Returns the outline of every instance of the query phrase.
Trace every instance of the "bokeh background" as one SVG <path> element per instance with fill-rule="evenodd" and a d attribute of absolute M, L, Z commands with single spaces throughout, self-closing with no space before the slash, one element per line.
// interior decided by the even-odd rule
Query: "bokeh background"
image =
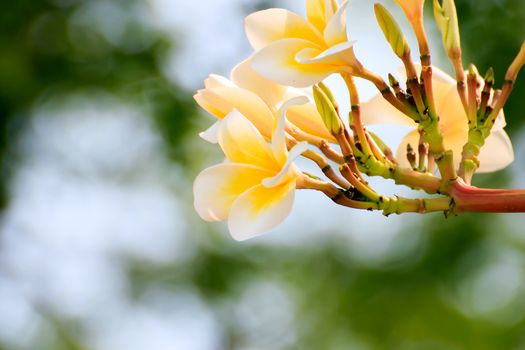
<path fill-rule="evenodd" d="M 293 214 L 273 232 L 243 244 L 232 241 L 224 224 L 208 224 L 199 220 L 192 207 L 191 181 L 202 168 L 221 161 L 221 151 L 197 138 L 197 133 L 211 124 L 212 118 L 197 108 L 191 96 L 210 72 L 227 75 L 232 66 L 251 54 L 242 29 L 242 18 L 252 11 L 278 5 L 304 14 L 303 1 L 223 0 L 19 0 L 3 4 L 0 19 L 0 350 L 88 350 L 349 349 L 525 349 L 525 215 L 464 215 L 446 220 L 441 215 L 389 217 L 339 208 L 318 194 L 299 192 Z M 457 0 L 466 62 L 475 62 L 482 73 L 493 65 L 499 83 L 525 36 L 525 7 L 522 0 Z M 384 75 L 398 66 L 374 21 L 371 1 L 351 0 L 349 11 L 349 38 L 357 40 L 356 54 L 371 68 Z M 508 131 L 513 139 L 518 160 L 505 171 L 476 177 L 477 184 L 486 186 L 525 187 L 525 78 L 520 79 L 507 108 Z M 435 26 L 428 22 L 437 63 L 450 73 Z M 402 135 L 402 130 L 381 127 L 378 132 L 393 142 Z M 392 0 L 381 1 L 407 27 Z M 379 181 L 374 183 L 385 192 L 398 191 L 389 183 Z M 369 97 L 374 90 L 362 83 L 363 97 Z"/>

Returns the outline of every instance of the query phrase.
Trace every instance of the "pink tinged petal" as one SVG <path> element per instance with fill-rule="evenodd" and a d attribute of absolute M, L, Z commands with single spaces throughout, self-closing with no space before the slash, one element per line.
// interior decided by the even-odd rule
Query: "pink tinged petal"
<path fill-rule="evenodd" d="M 276 110 L 278 105 L 283 99 L 286 92 L 287 88 L 281 85 L 275 83 L 263 77 L 255 72 L 251 66 L 252 64 L 252 58 L 250 57 L 238 65 L 232 70 L 231 77 L 232 81 L 238 86 L 251 91 L 260 97 L 268 106 L 271 110 Z"/>
<path fill-rule="evenodd" d="M 208 88 L 225 87 L 235 87 L 235 84 L 231 81 L 225 77 L 218 75 L 214 74 L 210 74 L 206 80 L 204 82 L 205 88 L 210 89 Z"/>
<path fill-rule="evenodd" d="M 286 113 L 289 107 L 296 105 L 304 104 L 309 102 L 308 98 L 304 96 L 300 96 L 289 100 L 284 103 L 281 107 L 278 112 L 279 116 L 277 120 L 277 124 L 273 134 L 272 143 L 272 148 L 275 158 L 279 163 L 284 164 L 288 157 L 288 152 L 287 147 L 285 130 L 286 120 Z"/>
<path fill-rule="evenodd" d="M 508 136 L 503 130 L 499 130 L 492 133 L 486 140 L 485 145 L 481 150 L 478 160 L 480 161 L 480 167 L 477 171 L 481 173 L 491 172 L 503 169 L 511 163 L 514 159 L 514 155 L 512 145 Z M 461 130 L 448 134 L 444 134 L 445 147 L 454 151 L 454 163 L 458 167 L 461 159 L 461 153 L 468 136 L 468 131 Z"/>
<path fill-rule="evenodd" d="M 259 132 L 250 121 L 243 116 L 239 111 L 234 110 L 226 116 L 220 124 L 218 135 L 218 141 L 227 159 L 234 163 L 239 163 L 256 165 L 274 171 L 279 171 L 280 167 L 276 163 L 273 157 L 271 149 L 267 142 L 263 138 Z"/>
<path fill-rule="evenodd" d="M 458 130 L 462 130 L 466 132 L 468 129 L 468 120 L 458 93 L 455 84 L 449 87 L 448 92 L 444 90 L 435 90 L 437 109 L 438 114 L 440 118 L 440 128 L 443 133 L 452 132 Z"/>
<path fill-rule="evenodd" d="M 480 165 L 478 172 L 484 173 L 485 172 L 492 172 L 503 169 L 512 163 L 514 159 L 514 154 L 512 144 L 506 132 L 502 130 L 498 130 L 492 132 L 486 140 L 485 145 L 481 150 L 479 157 Z"/>
<path fill-rule="evenodd" d="M 218 135 L 220 123 L 220 121 L 217 121 L 211 126 L 207 129 L 199 134 L 200 137 L 206 141 L 213 144 L 217 144 L 218 142 Z"/>
<path fill-rule="evenodd" d="M 249 189 L 260 184 L 262 180 L 271 174 L 266 170 L 252 165 L 240 164 L 224 163 L 206 169 L 199 174 L 195 180 L 193 186 L 194 200 L 194 206 L 200 217 L 207 221 L 220 221 L 226 219 L 229 213 L 231 205 L 237 197 Z"/>
<path fill-rule="evenodd" d="M 439 84 L 452 85 L 456 86 L 456 80 L 448 74 L 439 68 L 435 66 L 432 66 L 433 78 L 433 83 L 435 84 Z M 420 73 L 421 70 L 421 64 L 416 64 L 417 68 Z"/>
<path fill-rule="evenodd" d="M 245 28 L 246 34 L 250 43 L 255 50 L 259 50 L 276 41 L 287 38 L 298 38 L 310 41 L 322 45 L 323 39 L 315 27 L 302 17 L 292 12 L 282 9 L 274 9 L 276 8 L 256 12 L 246 17 L 245 22 Z"/>
<path fill-rule="evenodd" d="M 348 3 L 348 0 L 345 0 L 341 6 L 330 20 L 327 25 L 324 31 L 324 39 L 327 45 L 330 47 L 347 41 L 346 16 L 346 11 Z"/>
<path fill-rule="evenodd" d="M 273 114 L 263 100 L 251 91 L 244 89 L 233 87 L 218 87 L 208 89 L 200 90 L 194 97 L 198 104 L 205 110 L 219 119 L 223 118 L 234 109 L 236 109 L 253 123 L 262 134 L 268 138 L 271 136 L 274 118 Z"/>
<path fill-rule="evenodd" d="M 468 131 L 459 130 L 449 133 L 443 134 L 444 140 L 444 144 L 446 149 L 452 149 L 454 156 L 454 163 L 456 168 L 458 168 L 461 158 L 464 143 L 466 142 L 468 135 L 467 136 Z M 401 142 L 396 152 L 396 157 L 400 165 L 404 167 L 410 167 L 406 155 L 406 150 L 408 142 L 417 152 L 420 137 L 418 130 L 413 130 L 404 137 Z"/>
<path fill-rule="evenodd" d="M 334 67 L 326 65 L 304 64 L 297 62 L 296 57 L 299 52 L 305 49 L 318 49 L 312 42 L 300 39 L 284 39 L 272 43 L 255 54 L 252 65 L 255 71 L 267 78 L 283 85 L 298 87 L 307 87 L 325 79 L 329 75 L 335 71 Z"/>
<path fill-rule="evenodd" d="M 289 181 L 297 177 L 298 174 L 300 173 L 293 163 L 301 154 L 308 150 L 308 146 L 307 142 L 300 142 L 293 147 L 290 151 L 288 158 L 279 173 L 273 177 L 264 179 L 262 185 L 269 188 L 274 187 Z"/>
<path fill-rule="evenodd" d="M 432 66 L 433 77 L 432 81 L 436 104 L 438 105 L 444 101 L 452 90 L 456 90 L 456 80 L 436 66 Z M 399 80 L 402 82 L 406 82 L 407 78 L 405 67 L 401 66 L 396 70 L 399 75 Z M 421 73 L 421 64 L 415 62 L 415 67 L 417 72 L 417 76 L 420 77 Z"/>
<path fill-rule="evenodd" d="M 459 167 L 462 155 L 463 148 L 468 139 L 468 128 L 462 128 L 449 132 L 443 132 L 444 145 L 446 149 L 451 149 L 454 154 L 454 163 L 456 167 Z"/>
<path fill-rule="evenodd" d="M 438 114 L 440 118 L 440 123 L 441 129 L 445 132 L 447 130 L 454 131 L 458 129 L 463 129 L 468 128 L 466 115 L 458 93 L 455 79 L 440 69 L 432 65 L 433 79 L 432 78 L 434 97 Z M 398 71 L 402 80 L 406 81 L 406 73 L 404 67 L 400 67 Z M 419 77 L 421 70 L 421 65 L 416 63 L 416 68 Z"/>
<path fill-rule="evenodd" d="M 228 223 L 229 229 L 233 238 L 238 241 L 243 241 L 255 237 L 272 229 L 282 222 L 289 214 L 292 208 L 294 199 L 295 181 L 291 181 L 276 187 L 268 188 L 261 185 L 252 188 L 244 193 L 236 199 L 231 208 Z"/>
<path fill-rule="evenodd" d="M 399 111 L 383 98 L 382 94 L 377 94 L 370 101 L 361 104 L 361 115 L 364 125 L 377 124 L 391 124 L 406 125 L 416 127 L 417 125 L 412 119 Z"/>

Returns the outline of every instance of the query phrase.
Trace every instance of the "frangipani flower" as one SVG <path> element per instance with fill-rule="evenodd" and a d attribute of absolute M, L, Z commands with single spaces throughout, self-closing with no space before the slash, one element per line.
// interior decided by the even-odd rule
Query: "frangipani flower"
<path fill-rule="evenodd" d="M 233 239 L 244 240 L 260 234 L 273 228 L 285 219 L 291 210 L 293 204 L 297 178 L 302 175 L 293 162 L 297 157 L 307 149 L 306 143 L 299 143 L 288 152 L 285 135 L 285 110 L 290 104 L 305 103 L 304 99 L 300 98 L 288 102 L 283 108 L 270 145 L 265 140 L 252 123 L 236 110 L 229 113 L 217 126 L 218 142 L 226 157 L 226 162 L 206 169 L 198 175 L 194 183 L 194 206 L 200 216 L 206 221 L 217 221 L 228 220 L 228 226 Z"/>
<path fill-rule="evenodd" d="M 271 80 L 287 86 L 304 87 L 310 86 L 321 81 L 331 74 L 340 71 L 352 72 L 352 69 L 359 69 L 360 65 L 355 58 L 351 42 L 348 41 L 346 29 L 346 8 L 349 2 L 345 0 L 340 7 L 336 0 L 306 0 L 307 19 L 284 9 L 270 9 L 257 12 L 248 16 L 245 21 L 245 28 L 248 39 L 253 47 L 257 52 L 254 57 L 252 66 L 258 73 Z"/>
<path fill-rule="evenodd" d="M 456 81 L 438 68 L 433 67 L 433 80 L 435 99 L 438 114 L 440 118 L 440 129 L 443 135 L 445 148 L 453 150 L 455 165 L 459 165 L 461 158 L 462 149 L 468 138 L 468 130 L 467 117 L 464 111 L 456 86 Z M 409 167 L 406 155 L 406 148 L 409 143 L 415 148 L 419 143 L 419 134 L 417 130 L 417 124 L 394 108 L 379 95 L 362 105 L 362 116 L 364 124 L 397 124 L 413 126 L 416 130 L 412 131 L 405 136 L 398 147 L 396 154 L 397 159 L 402 166 Z M 500 112 L 490 135 L 486 140 L 485 145 L 481 150 L 479 157 L 480 165 L 478 172 L 492 172 L 505 168 L 513 161 L 514 155 L 511 142 L 507 134 L 503 129 L 506 124 L 503 112 Z"/>
<path fill-rule="evenodd" d="M 232 71 L 230 80 L 224 77 L 212 74 L 205 81 L 205 89 L 199 90 L 194 97 L 198 104 L 205 110 L 219 119 L 223 118 L 235 108 L 250 121 L 267 140 L 271 139 L 273 126 L 275 122 L 276 116 L 284 101 L 300 96 L 307 96 L 311 99 L 308 93 L 300 89 L 286 87 L 275 83 L 260 76 L 250 67 L 252 63 L 251 57 L 235 67 Z M 315 106 L 311 101 L 302 105 L 296 105 L 290 106 L 287 112 L 287 120 L 306 133 L 334 142 L 334 138 L 326 128 Z M 217 143 L 217 124 L 200 135 L 209 142 Z"/>

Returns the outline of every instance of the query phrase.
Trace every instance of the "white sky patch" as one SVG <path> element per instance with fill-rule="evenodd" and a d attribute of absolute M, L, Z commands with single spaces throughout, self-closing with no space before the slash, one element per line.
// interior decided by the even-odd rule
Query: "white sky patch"
<path fill-rule="evenodd" d="M 231 68 L 250 54 L 250 48 L 244 34 L 243 17 L 249 13 L 243 13 L 243 8 L 252 8 L 258 1 L 248 0 L 211 0 L 189 1 L 159 0 L 150 0 L 154 16 L 158 19 L 158 26 L 173 36 L 176 47 L 165 63 L 165 73 L 173 80 L 189 89 L 196 89 L 201 87 L 203 81 L 210 73 L 214 73 L 228 76 Z"/>

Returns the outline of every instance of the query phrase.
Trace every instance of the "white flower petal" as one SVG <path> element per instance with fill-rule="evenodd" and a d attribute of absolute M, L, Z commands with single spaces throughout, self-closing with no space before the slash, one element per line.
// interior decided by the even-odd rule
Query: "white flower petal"
<path fill-rule="evenodd" d="M 261 98 L 249 90 L 235 87 L 218 87 L 214 88 L 199 90 L 194 98 L 201 107 L 211 114 L 220 119 L 223 118 L 234 109 L 238 110 L 255 125 L 260 132 L 267 138 L 271 137 L 274 120 L 274 116 L 272 112 Z"/>
<path fill-rule="evenodd" d="M 434 83 L 440 83 L 448 85 L 456 85 L 456 80 L 448 74 L 439 68 L 435 66 L 432 66 L 433 78 L 434 79 L 435 79 Z M 421 70 L 421 66 L 419 63 L 415 65 L 419 73 Z"/>
<path fill-rule="evenodd" d="M 289 214 L 292 208 L 294 199 L 295 181 L 290 182 L 276 187 L 268 188 L 261 185 L 252 188 L 241 195 L 233 204 L 231 208 L 228 223 L 229 229 L 232 236 L 235 240 L 242 241 L 254 237 L 272 229 L 283 221 Z"/>
<path fill-rule="evenodd" d="M 251 91 L 260 97 L 268 106 L 271 110 L 276 111 L 278 105 L 283 99 L 286 92 L 287 88 L 281 85 L 275 83 L 263 77 L 255 72 L 251 66 L 252 64 L 252 56 L 236 66 L 232 71 L 231 76 L 232 81 L 238 86 Z"/>
<path fill-rule="evenodd" d="M 505 131 L 501 130 L 497 130 L 492 132 L 486 140 L 485 145 L 481 150 L 479 157 L 480 165 L 478 172 L 483 173 L 492 172 L 503 169 L 512 163 L 514 159 L 514 154 L 512 144 L 509 137 Z"/>
<path fill-rule="evenodd" d="M 217 144 L 218 142 L 218 135 L 220 123 L 220 121 L 217 121 L 211 126 L 207 129 L 199 134 L 200 137 L 206 141 L 213 144 Z"/>
<path fill-rule="evenodd" d="M 412 126 L 416 127 L 416 123 L 410 118 L 391 105 L 388 101 L 385 100 L 381 94 L 377 94 L 370 100 L 361 104 L 361 115 L 364 125 L 379 124 L 395 124 Z"/>
<path fill-rule="evenodd" d="M 345 41 L 329 48 L 322 52 L 314 48 L 307 48 L 298 52 L 295 58 L 297 62 L 305 64 L 321 64 L 339 66 L 343 67 L 347 65 L 351 67 L 357 64 L 356 58 L 353 49 L 354 42 Z M 338 67 L 333 67 L 332 70 L 334 72 L 338 70 Z"/>
<path fill-rule="evenodd" d="M 275 157 L 277 161 L 284 164 L 286 161 L 288 153 L 286 139 L 285 131 L 286 121 L 286 113 L 289 107 L 296 105 L 301 105 L 309 102 L 308 98 L 304 96 L 299 96 L 285 102 L 280 108 L 278 112 L 279 116 L 277 120 L 277 124 L 273 134 L 272 143 L 272 147 Z"/>
<path fill-rule="evenodd" d="M 263 138 L 257 129 L 238 111 L 234 110 L 226 116 L 220 124 L 218 134 L 218 141 L 228 160 L 234 163 L 239 163 L 257 165 L 267 169 L 273 169 L 278 172 L 280 168 L 276 163 L 273 157 L 271 149 L 267 142 Z"/>
<path fill-rule="evenodd" d="M 316 45 L 312 42 L 300 39 L 282 39 L 267 46 L 254 55 L 252 66 L 256 72 L 269 79 L 283 85 L 298 87 L 305 87 L 310 86 L 323 80 L 329 75 L 335 71 L 334 67 L 328 65 L 302 64 L 296 61 L 296 56 L 300 51 L 308 48 L 315 49 Z"/>
<path fill-rule="evenodd" d="M 204 82 L 205 88 L 210 89 L 208 88 L 225 87 L 235 87 L 235 84 L 231 81 L 225 77 L 218 75 L 214 74 L 210 74 L 206 80 Z"/>
<path fill-rule="evenodd" d="M 308 21 L 314 25 L 320 32 L 324 32 L 325 27 L 327 22 L 326 17 L 325 5 L 324 0 L 306 0 L 306 9 Z"/>
<path fill-rule="evenodd" d="M 450 149 L 453 151 L 454 159 L 454 165 L 456 169 L 458 168 L 461 160 L 461 156 L 463 148 L 468 136 L 466 131 L 458 130 L 451 133 L 443 134 L 445 149 Z M 396 152 L 396 157 L 400 165 L 404 167 L 410 167 L 409 163 L 406 156 L 407 150 L 406 152 L 407 144 L 410 143 L 417 155 L 418 149 L 420 136 L 418 130 L 413 130 L 403 138 Z"/>
<path fill-rule="evenodd" d="M 348 3 L 348 0 L 345 0 L 341 6 L 333 16 L 328 23 L 324 31 L 324 39 L 327 45 L 330 47 L 347 41 L 346 18 L 346 11 Z"/>
<path fill-rule="evenodd" d="M 193 188 L 194 198 L 194 206 L 200 217 L 207 221 L 220 221 L 227 218 L 232 204 L 237 197 L 249 189 L 260 184 L 262 180 L 271 174 L 266 170 L 252 165 L 228 163 L 224 163 L 203 170 L 197 177 L 194 182 Z"/>
<path fill-rule="evenodd" d="M 273 177 L 264 179 L 262 183 L 264 187 L 269 187 L 269 188 L 277 186 L 285 182 L 289 181 L 299 173 L 299 170 L 294 167 L 293 162 L 303 153 L 308 150 L 308 146 L 307 142 L 300 142 L 291 149 L 287 159 L 281 170 L 278 174 Z"/>
<path fill-rule="evenodd" d="M 310 41 L 322 45 L 323 39 L 315 27 L 302 17 L 292 12 L 282 9 L 274 8 L 253 13 L 245 18 L 245 30 L 249 41 L 254 49 L 258 50 L 276 41 L 287 38 L 298 38 Z"/>
<path fill-rule="evenodd" d="M 492 131 L 501 130 L 506 126 L 506 120 L 504 115 L 504 111 L 502 110 L 498 115 L 492 129 Z"/>
<path fill-rule="evenodd" d="M 287 112 L 287 119 L 301 130 L 307 133 L 321 138 L 333 143 L 337 142 L 336 141 L 333 135 L 327 129 L 314 103 L 310 102 L 303 105 L 290 107 Z"/>
<path fill-rule="evenodd" d="M 439 117 L 440 128 L 444 134 L 449 131 L 460 130 L 468 130 L 468 119 L 455 85 L 434 84 L 435 88 L 434 89 L 435 100 Z"/>

